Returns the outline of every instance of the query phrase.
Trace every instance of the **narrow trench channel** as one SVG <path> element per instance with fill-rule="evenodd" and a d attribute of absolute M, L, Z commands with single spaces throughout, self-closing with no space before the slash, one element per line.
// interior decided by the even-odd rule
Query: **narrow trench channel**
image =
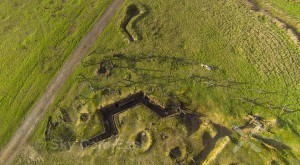
<path fill-rule="evenodd" d="M 103 120 L 103 124 L 105 131 L 105 132 L 94 137 L 88 140 L 82 142 L 82 147 L 85 148 L 92 146 L 92 145 L 109 138 L 117 135 L 118 131 L 116 126 L 114 117 L 118 114 L 122 113 L 133 107 L 141 104 L 144 105 L 156 114 L 162 118 L 169 116 L 174 114 L 175 113 L 170 111 L 172 109 L 164 108 L 156 104 L 147 96 L 142 91 L 137 93 L 136 93 L 114 103 L 102 108 L 97 111 L 99 116 L 101 116 Z"/>
<path fill-rule="evenodd" d="M 135 40 L 133 36 L 128 30 L 128 26 L 130 22 L 132 19 L 140 14 L 140 11 L 137 6 L 133 5 L 130 5 L 127 9 L 125 20 L 122 24 L 121 27 L 127 35 L 129 39 L 130 42 L 134 42 L 134 40 Z"/>

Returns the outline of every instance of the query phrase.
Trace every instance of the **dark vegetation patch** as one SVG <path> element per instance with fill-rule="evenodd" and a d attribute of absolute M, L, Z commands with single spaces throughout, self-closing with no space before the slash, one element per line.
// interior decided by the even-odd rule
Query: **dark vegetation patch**
<path fill-rule="evenodd" d="M 100 63 L 100 67 L 97 71 L 98 76 L 99 75 L 103 75 L 107 77 L 110 76 L 114 67 L 114 64 L 109 60 L 105 60 Z"/>
<path fill-rule="evenodd" d="M 182 153 L 179 147 L 174 147 L 176 148 L 171 149 L 169 153 L 170 158 L 173 159 L 177 159 L 181 157 Z"/>
<path fill-rule="evenodd" d="M 272 160 L 271 163 L 271 165 L 280 165 L 274 160 Z"/>
<path fill-rule="evenodd" d="M 103 67 L 101 66 L 98 71 L 97 73 L 100 75 L 108 73 L 108 71 L 106 67 Z"/>
<path fill-rule="evenodd" d="M 48 120 L 45 132 L 45 144 L 47 148 L 45 149 L 50 150 L 68 150 L 72 144 L 75 140 L 75 134 L 72 128 L 65 123 L 53 122 L 53 118 L 51 115 L 48 119 Z"/>
<path fill-rule="evenodd" d="M 89 115 L 86 113 L 82 113 L 80 116 L 80 121 L 85 122 L 89 119 Z"/>
<path fill-rule="evenodd" d="M 64 122 L 64 123 L 68 123 L 72 122 L 72 121 L 66 109 L 60 108 L 61 116 L 59 116 L 60 120 Z"/>
<path fill-rule="evenodd" d="M 60 124 L 51 132 L 50 137 L 51 140 L 47 142 L 48 149 L 53 150 L 69 150 L 72 144 L 76 139 L 75 133 L 71 127 L 67 125 L 61 124 Z"/>
<path fill-rule="evenodd" d="M 52 116 L 49 117 L 48 120 L 44 136 L 47 151 L 48 150 L 68 150 L 74 141 L 75 141 L 76 137 L 75 133 L 71 126 L 72 120 L 67 110 L 60 107 L 57 108 L 59 108 L 59 112 L 56 117 Z"/>
<path fill-rule="evenodd" d="M 50 135 L 51 131 L 57 127 L 58 126 L 58 122 L 53 122 L 53 118 L 50 116 L 48 119 L 47 125 L 46 128 L 44 135 L 45 135 L 45 139 L 46 141 L 50 140 Z"/>

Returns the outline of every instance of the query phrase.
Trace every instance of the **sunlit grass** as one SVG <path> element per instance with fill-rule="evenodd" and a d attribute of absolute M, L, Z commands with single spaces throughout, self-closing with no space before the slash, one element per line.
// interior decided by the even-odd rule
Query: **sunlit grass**
<path fill-rule="evenodd" d="M 155 99 L 158 103 L 166 105 L 170 100 L 180 100 L 187 104 L 189 111 L 196 113 L 203 113 L 214 122 L 221 124 L 229 129 L 235 125 L 242 126 L 246 121 L 247 114 L 256 114 L 268 120 L 274 120 L 279 123 L 271 131 L 282 138 L 282 142 L 291 147 L 295 155 L 299 155 L 298 151 L 299 145 L 298 109 L 299 83 L 299 49 L 288 36 L 285 30 L 279 28 L 269 20 L 262 21 L 259 15 L 250 10 L 245 4 L 238 0 L 226 1 L 194 1 L 190 0 L 169 2 L 163 1 L 138 0 L 136 1 L 127 1 L 125 5 L 108 26 L 81 65 L 69 80 L 57 99 L 56 104 L 67 108 L 75 123 L 69 123 L 74 129 L 78 129 L 75 124 L 78 119 L 78 111 L 74 110 L 73 103 L 77 101 L 79 95 L 89 99 L 97 95 L 97 104 L 93 98 L 88 104 L 93 104 L 96 108 L 89 110 L 94 113 L 95 109 L 120 99 L 132 93 L 142 90 Z M 102 151 L 94 150 L 71 150 L 70 155 L 74 155 L 78 152 L 85 153 L 82 162 L 97 163 L 97 161 L 109 162 L 113 164 L 119 164 L 124 161 L 128 163 L 151 161 L 155 164 L 164 164 L 174 162 L 168 158 L 164 147 L 167 143 L 159 139 L 153 142 L 153 148 L 148 153 L 138 154 L 134 152 L 111 149 Z M 180 141 L 185 146 L 188 140 L 200 148 L 187 147 L 186 161 L 196 157 L 202 148 L 197 136 L 188 136 L 186 132 L 187 127 L 178 122 L 176 118 L 168 120 L 157 122 L 157 131 L 153 133 L 154 138 L 163 133 L 170 131 L 174 143 Z M 148 14 L 137 22 L 135 31 L 143 38 L 133 43 L 127 43 L 128 38 L 119 27 L 125 16 L 126 7 L 132 2 L 141 2 L 148 10 Z M 120 128 L 120 136 L 112 141 L 117 140 L 123 137 L 127 140 L 136 135 L 144 126 L 157 119 L 148 114 L 124 113 L 128 121 L 126 126 Z M 234 155 L 231 150 L 236 145 L 231 143 L 216 161 L 232 163 L 230 156 L 235 160 L 246 163 L 250 161 L 254 163 L 256 155 L 252 151 L 248 153 L 246 149 Z M 100 68 L 100 63 L 106 60 L 112 62 L 114 66 L 109 77 L 99 76 L 95 73 Z M 256 162 L 263 163 L 269 162 L 274 157 L 280 159 L 277 151 L 272 151 L 272 155 L 263 157 L 271 151 L 264 148 L 262 154 Z M 34 144 L 36 140 L 42 138 L 45 128 L 46 120 L 43 120 L 29 144 Z M 54 153 L 53 157 L 48 157 L 49 161 L 63 160 L 63 156 Z M 214 66 L 216 70 L 208 71 L 200 65 L 205 64 Z M 80 74 L 85 75 L 89 81 L 79 82 L 77 78 Z M 284 106 L 295 111 L 292 113 L 286 113 Z M 288 161 L 291 154 L 287 151 L 287 155 L 281 155 Z M 46 116 L 53 115 L 54 105 Z M 275 138 L 269 133 L 265 133 L 270 138 Z M 278 108 L 269 108 L 272 104 Z M 203 132 L 194 133 L 201 136 Z M 124 54 L 120 56 L 112 56 L 117 54 Z M 168 145 L 166 149 L 173 149 Z M 95 131 L 95 135 L 99 132 Z"/>

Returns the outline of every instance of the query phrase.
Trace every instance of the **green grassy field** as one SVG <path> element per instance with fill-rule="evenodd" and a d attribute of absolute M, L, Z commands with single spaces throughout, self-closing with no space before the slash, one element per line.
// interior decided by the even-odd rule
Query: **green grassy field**
<path fill-rule="evenodd" d="M 258 154 L 246 146 L 237 153 L 232 152 L 233 148 L 240 140 L 239 134 L 232 132 L 231 141 L 213 160 L 215 164 L 233 163 L 244 164 L 265 164 L 275 162 L 279 163 L 292 164 L 299 162 L 300 149 L 299 105 L 300 49 L 290 38 L 285 30 L 281 29 L 269 20 L 250 10 L 249 6 L 239 0 L 223 1 L 212 0 L 208 1 L 177 0 L 170 2 L 158 0 L 137 0 L 128 2 L 115 17 L 88 55 L 61 91 L 59 96 L 32 138 L 28 142 L 28 146 L 14 162 L 22 164 L 36 162 L 40 164 L 95 164 L 100 163 L 121 164 L 143 164 L 151 162 L 155 164 L 169 164 L 181 162 L 190 163 L 202 161 L 199 154 L 204 147 L 201 141 L 203 131 L 201 127 L 197 129 L 192 134 L 188 134 L 191 125 L 184 125 L 175 118 L 159 121 L 156 117 L 146 113 L 139 114 L 134 109 L 119 116 L 119 120 L 125 123 L 119 127 L 120 135 L 106 143 L 113 143 L 120 140 L 131 143 L 138 132 L 146 128 L 153 139 L 149 142 L 151 146 L 146 152 L 139 152 L 121 149 L 117 147 L 105 149 L 97 148 L 101 145 L 84 150 L 80 149 L 80 141 L 91 137 L 103 131 L 99 121 L 95 117 L 96 109 L 113 102 L 141 89 L 164 105 L 171 100 L 181 100 L 191 112 L 206 115 L 206 119 L 223 126 L 230 130 L 234 126 L 242 126 L 247 122 L 246 117 L 250 114 L 254 114 L 264 118 L 269 128 L 258 134 L 266 139 L 274 139 L 291 149 L 272 149 L 261 142 L 253 141 L 262 151 Z M 128 37 L 121 28 L 122 22 L 126 17 L 126 7 L 133 3 L 139 3 L 146 12 L 131 23 L 134 35 L 138 35 L 139 40 L 132 42 L 128 42 Z M 46 146 L 39 146 L 37 142 L 43 141 L 46 124 L 49 116 L 53 116 L 55 121 L 59 122 L 60 127 L 54 131 L 51 138 L 62 140 L 63 144 L 56 145 L 55 150 L 47 142 L 42 142 Z M 72 135 L 71 148 L 61 148 L 66 142 L 64 135 L 55 133 L 67 128 L 73 130 Z M 183 157 L 173 161 L 168 154 L 168 150 L 177 146 L 181 147 Z M 65 123 L 59 119 L 61 108 L 66 109 L 73 122 Z M 95 74 L 102 63 L 110 72 L 109 76 Z M 89 113 L 91 120 L 83 124 L 79 119 L 80 113 Z M 169 134 L 169 140 L 163 141 L 158 136 L 164 133 Z M 213 65 L 215 69 L 211 71 L 206 70 L 201 64 Z M 202 128 L 206 130 L 211 130 L 210 134 L 214 134 L 214 128 Z M 150 128 L 152 122 L 158 124 Z M 137 108 L 145 112 L 144 108 Z"/>
<path fill-rule="evenodd" d="M 269 12 L 275 17 L 279 18 L 290 26 L 294 28 L 299 34 L 300 32 L 300 21 L 299 23 L 300 17 L 300 5 L 299 1 L 295 0 L 288 1 L 280 0 L 255 0 L 258 5 L 263 9 L 268 11 Z"/>
<path fill-rule="evenodd" d="M 272 0 L 274 1 L 270 1 L 280 9 L 287 13 L 294 18 L 298 20 L 300 19 L 300 5 L 299 1 L 293 0 L 295 1 L 288 1 L 276 0 Z"/>
<path fill-rule="evenodd" d="M 56 73 L 65 60 L 72 52 L 83 36 L 86 34 L 93 24 L 110 3 L 110 0 L 103 0 L 97 1 L 93 0 L 85 1 L 78 1 L 74 0 L 66 1 L 38 0 L 22 2 L 5 0 L 1 2 L 0 9 L 0 48 L 1 52 L 0 61 L 0 80 L 1 84 L 0 89 L 0 121 L 1 125 L 0 134 L 0 149 L 7 142 L 37 99 L 41 96 L 49 82 Z"/>

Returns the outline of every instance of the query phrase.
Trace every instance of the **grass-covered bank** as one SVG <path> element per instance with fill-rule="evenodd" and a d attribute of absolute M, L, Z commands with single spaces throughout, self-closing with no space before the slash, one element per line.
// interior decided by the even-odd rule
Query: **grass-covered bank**
<path fill-rule="evenodd" d="M 27 2 L 11 1 L 2 1 L 0 7 L 0 34 L 0 48 L 1 52 L 0 61 L 0 80 L 1 84 L 0 89 L 0 101 L 1 103 L 0 116 L 1 127 L 0 132 L 0 149 L 4 146 L 12 135 L 34 103 L 45 90 L 50 81 L 59 69 L 65 60 L 72 52 L 83 36 L 84 36 L 105 10 L 111 1 L 107 0 L 93 1 L 78 1 L 74 0 L 68 1 L 42 1 L 36 0 Z"/>

